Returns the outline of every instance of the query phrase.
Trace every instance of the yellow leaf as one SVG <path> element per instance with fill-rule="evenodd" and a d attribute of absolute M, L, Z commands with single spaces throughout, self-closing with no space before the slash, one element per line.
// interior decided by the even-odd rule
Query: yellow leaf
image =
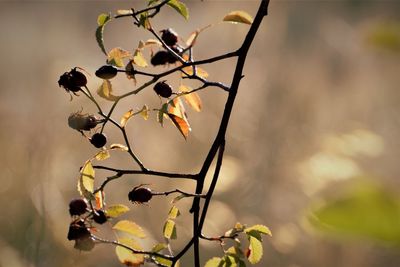
<path fill-rule="evenodd" d="M 109 158 L 110 156 L 110 152 L 109 154 L 108 150 L 102 150 L 100 151 L 96 154 L 94 158 L 99 161 L 101 161 Z"/>
<path fill-rule="evenodd" d="M 170 219 L 174 219 L 178 217 L 180 215 L 180 211 L 179 210 L 176 206 L 172 206 L 168 214 L 168 218 Z"/>
<path fill-rule="evenodd" d="M 132 55 L 130 52 L 119 47 L 115 47 L 117 48 L 113 48 L 108 54 L 108 56 L 107 63 L 113 65 L 114 65 L 118 67 L 124 67 L 124 64 L 123 59 L 129 57 L 133 56 Z"/>
<path fill-rule="evenodd" d="M 142 53 L 138 48 L 135 52 L 133 59 L 134 64 L 135 64 L 140 67 L 147 67 L 148 65 Z"/>
<path fill-rule="evenodd" d="M 126 145 L 118 144 L 112 144 L 110 147 L 110 149 L 116 149 L 124 151 L 128 151 L 129 150 L 128 147 L 124 146 Z"/>
<path fill-rule="evenodd" d="M 184 119 L 186 119 L 186 114 L 185 109 L 182 102 L 180 98 L 174 98 L 172 101 L 172 102 L 168 109 L 168 113 L 170 113 L 175 115 Z"/>
<path fill-rule="evenodd" d="M 108 207 L 106 211 L 107 216 L 114 218 L 119 216 L 129 211 L 130 210 L 129 207 L 126 206 L 121 204 L 116 204 L 118 205 L 113 205 Z"/>
<path fill-rule="evenodd" d="M 209 76 L 208 72 L 203 69 L 199 67 L 196 67 L 196 75 L 200 77 L 205 79 L 206 78 Z M 182 73 L 182 75 L 183 77 L 192 76 L 194 72 L 193 73 L 193 68 L 192 66 L 189 66 L 182 69 L 186 73 Z"/>
<path fill-rule="evenodd" d="M 247 12 L 243 11 L 232 11 L 223 18 L 223 21 L 226 21 L 236 23 L 252 24 L 253 20 L 253 19 Z"/>
<path fill-rule="evenodd" d="M 134 222 L 132 221 L 125 220 L 121 220 L 113 226 L 113 229 L 128 233 L 136 237 L 141 238 L 145 238 L 146 236 L 142 228 Z"/>
<path fill-rule="evenodd" d="M 95 195 L 96 204 L 96 208 L 97 210 L 102 209 L 103 209 L 104 205 L 104 192 L 102 191 L 98 191 Z"/>
<path fill-rule="evenodd" d="M 174 124 L 178 129 L 186 140 L 187 136 L 188 138 L 189 133 L 191 130 L 189 123 L 184 119 L 173 114 L 169 113 L 167 114 Z"/>
<path fill-rule="evenodd" d="M 185 94 L 183 95 L 188 105 L 195 110 L 195 111 L 200 112 L 202 108 L 202 104 L 201 100 L 199 96 L 196 92 L 191 92 L 193 93 Z M 188 86 L 182 85 L 179 88 L 180 91 L 186 93 L 191 91 L 193 89 Z"/>
<path fill-rule="evenodd" d="M 169 219 L 165 222 L 163 230 L 163 233 L 165 238 L 170 239 L 176 239 L 177 237 L 176 230 L 176 226 L 174 221 Z"/>
<path fill-rule="evenodd" d="M 128 111 L 123 115 L 123 117 L 121 119 L 120 123 L 123 128 L 125 127 L 128 121 L 131 117 L 135 115 L 134 111 L 132 109 Z"/>
<path fill-rule="evenodd" d="M 112 101 L 116 101 L 119 97 L 112 94 L 112 86 L 110 81 L 108 80 L 103 80 L 103 81 L 102 85 L 98 88 L 97 93 L 99 96 L 107 100 Z"/>
<path fill-rule="evenodd" d="M 117 15 L 129 15 L 133 14 L 132 10 L 117 10 Z"/>
<path fill-rule="evenodd" d="M 189 46 L 193 46 L 195 43 L 197 39 L 197 38 L 201 32 L 210 27 L 214 25 L 210 24 L 200 29 L 198 29 L 192 33 L 186 41 L 186 45 Z"/>
<path fill-rule="evenodd" d="M 94 184 L 95 172 L 92 165 L 90 160 L 87 160 L 81 170 L 81 174 L 78 183 L 78 190 L 82 196 L 89 200 L 93 200 L 95 199 L 93 195 L 94 189 Z"/>
<path fill-rule="evenodd" d="M 148 109 L 147 105 L 144 105 L 140 113 L 144 120 L 148 120 L 149 116 L 149 107 Z"/>
<path fill-rule="evenodd" d="M 121 263 L 122 263 L 127 266 L 134 266 L 138 267 L 144 263 L 144 255 L 142 254 L 136 254 L 134 253 L 130 250 L 121 246 L 116 246 L 116 252 L 117 256 Z M 142 248 L 135 240 L 127 238 L 119 238 L 117 242 L 135 250 L 140 251 L 142 250 Z"/>

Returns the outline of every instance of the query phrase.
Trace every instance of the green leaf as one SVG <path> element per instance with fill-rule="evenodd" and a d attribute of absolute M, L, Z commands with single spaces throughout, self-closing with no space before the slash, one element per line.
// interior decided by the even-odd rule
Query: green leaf
<path fill-rule="evenodd" d="M 156 256 L 155 258 L 154 256 L 154 260 L 157 264 L 158 265 L 168 267 L 172 266 L 172 261 L 161 257 Z"/>
<path fill-rule="evenodd" d="M 168 247 L 167 244 L 163 243 L 159 243 L 154 246 L 153 247 L 151 251 L 157 253 L 167 248 Z"/>
<path fill-rule="evenodd" d="M 226 249 L 226 254 L 227 254 L 234 257 L 239 258 L 237 259 L 244 258 L 244 254 L 242 250 L 240 248 L 235 246 L 231 246 L 227 251 Z"/>
<path fill-rule="evenodd" d="M 136 237 L 141 238 L 145 238 L 146 236 L 143 230 L 140 226 L 133 222 L 128 220 L 121 220 L 113 226 L 113 229 L 116 230 L 122 231 L 130 234 Z"/>
<path fill-rule="evenodd" d="M 106 211 L 106 215 L 113 218 L 120 216 L 125 213 L 129 211 L 130 210 L 129 207 L 126 206 L 121 204 L 115 204 L 117 205 L 112 205 L 107 208 Z"/>
<path fill-rule="evenodd" d="M 205 266 L 203 267 L 217 267 L 221 266 L 221 264 L 223 261 L 223 259 L 218 257 L 214 257 L 212 258 L 206 262 Z"/>
<path fill-rule="evenodd" d="M 223 21 L 238 23 L 251 24 L 252 24 L 253 20 L 253 18 L 247 12 L 243 11 L 232 11 L 223 18 Z"/>
<path fill-rule="evenodd" d="M 164 114 L 166 114 L 168 113 L 168 103 L 164 103 L 158 113 L 158 121 L 161 125 L 162 127 L 163 125 Z"/>
<path fill-rule="evenodd" d="M 187 20 L 189 18 L 189 14 L 188 9 L 185 4 L 181 2 L 178 0 L 172 0 L 168 2 L 168 5 L 174 9 L 180 14 Z"/>
<path fill-rule="evenodd" d="M 118 100 L 119 97 L 112 94 L 112 90 L 113 91 L 111 82 L 108 80 L 103 80 L 103 81 L 102 85 L 98 88 L 97 93 L 99 96 L 105 99 L 110 101 L 114 101 Z"/>
<path fill-rule="evenodd" d="M 148 17 L 148 12 L 142 12 L 141 14 L 140 12 L 139 19 L 139 25 L 143 27 L 148 30 L 151 29 L 151 25 Z"/>
<path fill-rule="evenodd" d="M 144 255 L 142 254 L 136 254 L 134 253 L 130 250 L 124 247 L 120 246 L 116 246 L 116 252 L 117 256 L 121 263 L 122 263 L 128 266 L 138 266 L 144 263 Z M 135 240 L 127 238 L 119 238 L 118 241 L 121 244 L 138 251 L 142 250 L 142 248 Z"/>
<path fill-rule="evenodd" d="M 314 204 L 309 219 L 312 225 L 317 229 L 329 234 L 344 237 L 362 238 L 385 244 L 400 246 L 400 199 L 399 195 L 371 182 L 367 182 L 363 181 L 362 183 L 349 185 L 341 195 L 327 200 L 323 205 Z"/>
<path fill-rule="evenodd" d="M 92 165 L 90 160 L 89 160 L 87 161 L 86 161 L 83 167 L 82 166 L 80 177 L 78 183 L 78 190 L 82 196 L 89 200 L 94 200 L 95 198 L 93 194 L 94 190 L 94 184 L 95 172 Z"/>
<path fill-rule="evenodd" d="M 164 237 L 168 239 L 175 239 L 177 238 L 176 227 L 175 222 L 173 220 L 169 219 L 165 222 L 163 230 L 163 233 Z"/>
<path fill-rule="evenodd" d="M 253 225 L 255 226 L 248 227 L 244 229 L 244 231 L 246 234 L 252 231 L 256 231 L 260 233 L 260 234 L 264 234 L 267 235 L 272 236 L 272 234 L 270 230 L 267 226 L 261 225 Z"/>
<path fill-rule="evenodd" d="M 174 219 L 178 217 L 180 215 L 180 211 L 179 210 L 176 206 L 172 206 L 168 214 L 168 218 L 170 219 Z"/>
<path fill-rule="evenodd" d="M 111 20 L 111 14 L 107 14 L 103 13 L 99 15 L 97 19 L 98 27 L 96 31 L 96 39 L 99 46 L 102 51 L 106 56 L 107 54 L 104 44 L 104 28 L 107 22 Z"/>
<path fill-rule="evenodd" d="M 259 233 L 255 231 L 251 231 L 252 235 L 250 235 L 248 234 L 249 243 L 249 248 L 248 248 L 250 253 L 248 255 L 248 259 L 251 264 L 255 264 L 259 262 L 261 260 L 263 253 L 263 249 L 262 244 L 261 237 Z"/>

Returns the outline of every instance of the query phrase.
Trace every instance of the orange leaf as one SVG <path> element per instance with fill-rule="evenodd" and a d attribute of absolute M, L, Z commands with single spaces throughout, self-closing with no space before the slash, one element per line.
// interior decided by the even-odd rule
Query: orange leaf
<path fill-rule="evenodd" d="M 183 95 L 187 104 L 195 110 L 195 111 L 200 112 L 202 108 L 202 104 L 201 100 L 199 96 L 196 92 L 191 92 L 193 93 L 183 94 Z M 186 93 L 191 91 L 193 89 L 189 87 L 184 85 L 181 85 L 179 88 L 180 91 Z"/>
<path fill-rule="evenodd" d="M 189 133 L 191 130 L 189 123 L 184 119 L 173 114 L 169 113 L 167 113 L 168 116 L 181 133 L 185 139 L 188 137 Z"/>

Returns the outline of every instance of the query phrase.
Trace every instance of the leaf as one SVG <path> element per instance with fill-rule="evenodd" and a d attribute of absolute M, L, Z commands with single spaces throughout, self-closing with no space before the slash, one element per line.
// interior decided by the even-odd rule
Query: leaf
<path fill-rule="evenodd" d="M 132 10 L 117 10 L 117 15 L 129 15 L 133 14 Z"/>
<path fill-rule="evenodd" d="M 136 254 L 126 248 L 125 248 L 121 246 L 116 246 L 116 252 L 117 256 L 121 263 L 125 264 L 127 266 L 139 266 L 144 263 L 144 255 L 142 254 Z M 118 241 L 119 243 L 124 245 L 135 250 L 142 250 L 142 248 L 135 240 L 127 238 L 119 238 Z"/>
<path fill-rule="evenodd" d="M 172 206 L 168 214 L 168 218 L 170 219 L 174 219 L 178 217 L 180 215 L 180 211 L 179 210 L 176 206 Z"/>
<path fill-rule="evenodd" d="M 255 231 L 261 233 L 259 234 L 263 234 L 267 235 L 272 236 L 272 233 L 268 227 L 263 225 L 255 225 L 244 229 L 244 232 L 247 234 L 251 232 L 251 231 Z"/>
<path fill-rule="evenodd" d="M 161 266 L 168 267 L 172 266 L 172 262 L 171 260 L 156 256 L 155 258 L 154 256 L 154 260 L 157 264 L 157 265 Z"/>
<path fill-rule="evenodd" d="M 94 190 L 94 184 L 95 172 L 93 168 L 90 160 L 87 160 L 81 170 L 81 174 L 78 183 L 78 190 L 82 196 L 89 200 L 93 200 L 95 199 L 93 194 Z"/>
<path fill-rule="evenodd" d="M 225 21 L 237 23 L 252 24 L 253 22 L 253 18 L 247 12 L 243 11 L 232 11 L 223 18 L 223 21 Z"/>
<path fill-rule="evenodd" d="M 187 9 L 186 5 L 178 0 L 170 0 L 168 3 L 168 5 L 174 9 L 180 14 L 187 20 L 188 20 L 189 16 L 188 7 Z"/>
<path fill-rule="evenodd" d="M 124 128 L 126 125 L 128 121 L 131 117 L 135 115 L 134 111 L 132 110 L 134 109 L 131 109 L 125 113 L 121 119 L 120 123 L 122 128 Z"/>
<path fill-rule="evenodd" d="M 147 105 L 145 104 L 142 109 L 140 113 L 140 114 L 143 118 L 144 120 L 148 120 L 149 116 L 149 109 Z"/>
<path fill-rule="evenodd" d="M 127 151 L 129 150 L 128 147 L 124 146 L 126 145 L 118 144 L 112 144 L 110 147 L 110 149 L 115 149 L 123 151 Z"/>
<path fill-rule="evenodd" d="M 110 158 L 110 154 L 108 150 L 102 150 L 98 152 L 94 157 L 96 160 L 100 161 L 105 160 L 109 158 Z"/>
<path fill-rule="evenodd" d="M 372 45 L 376 47 L 381 49 L 385 49 L 394 52 L 400 52 L 400 22 L 385 22 L 374 26 L 374 29 L 370 29 L 367 35 L 367 41 Z"/>
<path fill-rule="evenodd" d="M 206 78 L 209 76 L 208 72 L 207 72 L 203 69 L 199 67 L 196 67 L 196 75 L 200 77 L 205 79 Z M 192 65 L 187 67 L 183 68 L 183 71 L 186 73 L 182 73 L 182 77 L 186 77 L 191 76 L 194 74 Z"/>
<path fill-rule="evenodd" d="M 181 194 L 179 195 L 172 200 L 171 203 L 174 204 L 178 202 L 180 200 L 188 196 L 184 194 Z"/>
<path fill-rule="evenodd" d="M 161 125 L 162 127 L 163 125 L 164 114 L 166 114 L 168 113 L 168 103 L 164 103 L 161 108 L 158 112 L 158 121 Z"/>
<path fill-rule="evenodd" d="M 188 122 L 184 119 L 173 114 L 169 113 L 167 113 L 168 117 L 171 119 L 174 124 L 178 129 L 185 139 L 187 139 L 188 136 L 190 131 L 191 131 L 191 128 Z"/>
<path fill-rule="evenodd" d="M 149 46 L 153 45 L 162 46 L 161 42 L 157 41 L 159 40 L 153 39 L 148 39 L 144 44 L 145 46 Z"/>
<path fill-rule="evenodd" d="M 168 246 L 167 244 L 163 243 L 159 243 L 155 245 L 154 245 L 151 251 L 157 253 L 167 248 Z"/>
<path fill-rule="evenodd" d="M 143 27 L 148 30 L 151 29 L 151 25 L 150 22 L 148 18 L 148 12 L 142 12 L 141 14 L 140 12 L 139 19 L 139 25 Z"/>
<path fill-rule="evenodd" d="M 115 204 L 117 205 L 112 205 L 107 208 L 106 211 L 106 215 L 110 217 L 115 218 L 124 214 L 130 210 L 129 207 L 126 206 L 121 204 Z"/>
<path fill-rule="evenodd" d="M 140 67 L 147 67 L 148 65 L 145 58 L 144 57 L 140 49 L 136 49 L 135 54 L 134 52 L 133 60 L 134 64 Z"/>
<path fill-rule="evenodd" d="M 168 239 L 175 239 L 177 238 L 176 227 L 175 222 L 172 220 L 168 219 L 165 223 L 164 225 L 163 232 L 164 237 Z"/>
<path fill-rule="evenodd" d="M 125 220 L 121 220 L 113 226 L 113 229 L 116 230 L 122 231 L 130 234 L 136 237 L 141 238 L 145 238 L 146 236 L 142 228 L 134 222 L 133 221 Z"/>
<path fill-rule="evenodd" d="M 111 14 L 107 14 L 103 13 L 99 15 L 97 19 L 98 27 L 96 30 L 96 39 L 99 46 L 102 51 L 106 56 L 107 54 L 104 44 L 104 28 L 107 22 L 111 20 Z"/>
<path fill-rule="evenodd" d="M 242 250 L 239 247 L 233 246 L 231 247 L 227 250 L 226 249 L 226 254 L 233 256 L 239 259 L 242 258 L 244 258 L 244 254 Z"/>
<path fill-rule="evenodd" d="M 110 81 L 108 80 L 103 80 L 103 81 L 102 85 L 98 88 L 97 93 L 99 96 L 105 99 L 110 101 L 114 101 L 118 100 L 119 97 L 112 94 L 112 85 Z"/>
<path fill-rule="evenodd" d="M 263 249 L 261 240 L 259 238 L 261 238 L 261 236 L 258 238 L 254 236 L 252 235 L 248 235 L 249 242 L 250 242 L 249 246 L 249 250 L 248 259 L 251 264 L 255 264 L 259 262 L 261 260 L 263 253 Z"/>
<path fill-rule="evenodd" d="M 135 70 L 133 64 L 134 64 L 133 60 L 130 60 L 125 67 L 125 71 L 127 78 L 134 81 L 134 82 L 136 86 Z"/>
<path fill-rule="evenodd" d="M 195 110 L 195 111 L 200 112 L 202 108 L 202 102 L 199 96 L 196 92 L 191 92 L 193 93 L 185 94 L 183 95 L 187 104 Z M 188 86 L 182 85 L 178 89 L 182 92 L 189 92 L 193 89 Z"/>
<path fill-rule="evenodd" d="M 104 192 L 102 191 L 98 191 L 95 195 L 96 204 L 96 208 L 97 210 L 102 209 L 103 209 L 104 205 Z"/>
<path fill-rule="evenodd" d="M 113 65 L 117 67 L 123 67 L 125 66 L 123 60 L 125 58 L 131 57 L 132 55 L 130 52 L 119 47 L 117 47 L 110 50 L 110 51 L 107 56 L 108 56 L 107 61 L 108 64 Z"/>
<path fill-rule="evenodd" d="M 201 32 L 210 27 L 214 25 L 210 24 L 200 29 L 198 29 L 192 33 L 186 41 L 186 45 L 189 46 L 193 46 L 195 43 L 197 39 L 197 38 Z"/>
<path fill-rule="evenodd" d="M 220 264 L 224 262 L 222 258 L 216 257 L 214 257 L 212 258 L 206 262 L 205 266 L 203 267 L 218 267 L 222 265 Z"/>

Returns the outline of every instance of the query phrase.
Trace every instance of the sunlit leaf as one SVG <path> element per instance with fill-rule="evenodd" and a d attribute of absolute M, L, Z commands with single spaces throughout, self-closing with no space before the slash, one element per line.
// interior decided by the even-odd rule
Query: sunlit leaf
<path fill-rule="evenodd" d="M 114 218 L 120 216 L 124 214 L 130 210 L 129 207 L 126 206 L 121 204 L 116 204 L 118 205 L 112 205 L 107 208 L 106 211 L 105 210 L 107 216 Z"/>
<path fill-rule="evenodd" d="M 177 238 L 176 227 L 175 222 L 172 220 L 168 219 L 165 223 L 164 225 L 163 232 L 164 237 L 168 239 L 175 239 Z"/>
<path fill-rule="evenodd" d="M 220 265 L 224 262 L 222 258 L 216 257 L 214 257 L 209 260 L 208 260 L 204 266 L 205 267 L 219 267 L 223 265 Z"/>
<path fill-rule="evenodd" d="M 144 105 L 140 113 L 144 120 L 148 120 L 149 116 L 149 109 L 147 105 Z"/>
<path fill-rule="evenodd" d="M 136 254 L 134 253 L 130 250 L 124 247 L 120 246 L 116 246 L 116 252 L 117 256 L 121 263 L 125 264 L 127 266 L 139 266 L 143 264 L 144 262 L 144 255 L 142 254 Z M 140 251 L 142 250 L 142 248 L 135 240 L 127 238 L 119 238 L 118 241 L 119 243 L 124 245 L 135 250 Z"/>
<path fill-rule="evenodd" d="M 133 59 L 134 64 L 140 67 L 146 67 L 148 66 L 147 62 L 142 53 L 140 49 L 137 49 L 134 54 Z"/>
<path fill-rule="evenodd" d="M 145 238 L 146 236 L 142 228 L 134 222 L 133 221 L 125 220 L 121 220 L 113 226 L 113 229 L 116 230 L 122 231 L 130 234 L 136 237 L 141 238 Z"/>
<path fill-rule="evenodd" d="M 168 267 L 172 266 L 172 261 L 158 256 L 154 257 L 154 261 L 158 264 L 157 265 L 161 266 Z"/>
<path fill-rule="evenodd" d="M 129 150 L 128 147 L 124 146 L 126 145 L 118 144 L 112 144 L 111 146 L 110 144 L 110 149 L 115 149 L 124 151 L 128 151 Z"/>
<path fill-rule="evenodd" d="M 232 11 L 223 18 L 223 21 L 233 22 L 237 23 L 252 24 L 253 20 L 253 18 L 247 12 L 243 11 Z"/>
<path fill-rule="evenodd" d="M 132 10 L 117 10 L 117 15 L 129 15 L 133 14 Z"/>
<path fill-rule="evenodd" d="M 190 130 L 191 132 L 191 128 L 190 126 L 186 120 L 173 114 L 169 113 L 167 114 L 171 120 L 178 129 L 185 139 L 188 137 Z"/>
<path fill-rule="evenodd" d="M 191 34 L 186 41 L 186 45 L 189 46 L 193 46 L 195 43 L 197 39 L 197 38 L 201 32 L 210 27 L 214 25 L 210 24 L 200 29 L 198 29 Z"/>
<path fill-rule="evenodd" d="M 168 3 L 168 5 L 174 9 L 180 14 L 187 20 L 189 18 L 189 14 L 188 9 L 185 4 L 181 2 L 178 0 L 170 0 Z"/>
<path fill-rule="evenodd" d="M 158 121 L 161 125 L 162 127 L 163 125 L 163 123 L 164 115 L 168 113 L 168 103 L 164 103 L 161 108 L 158 112 L 157 117 Z"/>
<path fill-rule="evenodd" d="M 95 198 L 96 208 L 97 210 L 102 209 L 103 209 L 104 205 L 104 193 L 103 191 L 99 191 L 95 193 Z"/>
<path fill-rule="evenodd" d="M 120 123 L 122 128 L 123 126 L 123 129 L 126 125 L 129 119 L 133 116 L 134 116 L 134 111 L 131 109 L 125 113 L 124 114 L 122 117 Z"/>
<path fill-rule="evenodd" d="M 255 226 L 248 227 L 244 229 L 244 231 L 246 234 L 251 232 L 252 231 L 256 231 L 260 233 L 260 234 L 264 234 L 267 235 L 272 236 L 272 234 L 270 230 L 267 226 L 261 225 L 253 225 Z"/>
<path fill-rule="evenodd" d="M 145 46 L 149 46 L 153 45 L 162 46 L 161 42 L 157 41 L 159 40 L 153 39 L 148 39 L 144 44 Z"/>
<path fill-rule="evenodd" d="M 80 175 L 80 177 L 78 183 L 78 190 L 82 196 L 89 200 L 93 200 L 95 199 L 93 194 L 94 190 L 94 186 L 95 172 L 91 163 L 91 161 L 87 160 L 81 170 Z"/>
<path fill-rule="evenodd" d="M 200 77 L 205 79 L 206 78 L 209 76 L 208 72 L 207 72 L 203 69 L 199 67 L 196 67 L 196 75 Z M 194 74 L 192 65 L 187 67 L 183 68 L 183 71 L 186 73 L 182 73 L 183 78 L 184 77 L 191 76 Z"/>
<path fill-rule="evenodd" d="M 117 67 L 123 67 L 125 66 L 123 60 L 125 58 L 131 57 L 132 55 L 130 52 L 119 47 L 117 47 L 110 50 L 110 52 L 108 54 L 107 63 L 111 65 L 113 65 Z"/>
<path fill-rule="evenodd" d="M 155 245 L 154 245 L 151 251 L 154 252 L 158 253 L 159 252 L 167 248 L 168 247 L 167 244 L 163 243 L 159 243 Z"/>
<path fill-rule="evenodd" d="M 172 206 L 168 214 L 168 218 L 170 219 L 174 219 L 178 217 L 180 215 L 180 211 L 179 210 L 176 206 Z"/>
<path fill-rule="evenodd" d="M 187 104 L 195 110 L 195 111 L 200 112 L 202 108 L 202 102 L 199 95 L 195 92 L 191 92 L 193 93 L 185 94 L 183 95 Z M 188 86 L 182 85 L 178 89 L 182 92 L 189 92 L 193 89 Z"/>
<path fill-rule="evenodd" d="M 99 161 L 105 160 L 109 158 L 110 158 L 110 154 L 108 150 L 103 150 L 99 151 L 95 156 L 95 159 Z"/>
<path fill-rule="evenodd" d="M 249 247 L 249 253 L 247 257 L 249 261 L 251 264 L 255 264 L 259 262 L 261 260 L 263 253 L 263 249 L 262 244 L 261 237 L 259 233 L 253 230 L 252 235 L 249 235 L 248 233 Z"/>
<path fill-rule="evenodd" d="M 173 114 L 184 119 L 186 119 L 186 113 L 185 108 L 180 97 L 176 98 L 175 98 L 170 101 L 169 102 L 170 105 L 168 109 L 168 113 Z"/>
<path fill-rule="evenodd" d="M 104 14 L 100 14 L 97 19 L 98 27 L 96 31 L 96 39 L 99 46 L 102 51 L 106 56 L 107 54 L 104 44 L 104 27 L 109 20 L 111 20 L 111 14 L 107 14 L 103 13 Z"/>
<path fill-rule="evenodd" d="M 142 12 L 141 14 L 140 12 L 139 19 L 139 25 L 145 28 L 146 29 L 151 29 L 151 25 L 148 17 L 148 12 Z"/>
<path fill-rule="evenodd" d="M 119 97 L 112 94 L 112 85 L 110 81 L 108 80 L 103 80 L 103 81 L 102 85 L 98 88 L 97 93 L 99 96 L 107 100 L 112 101 L 116 101 Z"/>
<path fill-rule="evenodd" d="M 226 254 L 233 256 L 239 259 L 242 258 L 244 258 L 244 254 L 242 250 L 239 248 L 235 246 L 233 246 L 231 247 L 226 250 Z"/>

